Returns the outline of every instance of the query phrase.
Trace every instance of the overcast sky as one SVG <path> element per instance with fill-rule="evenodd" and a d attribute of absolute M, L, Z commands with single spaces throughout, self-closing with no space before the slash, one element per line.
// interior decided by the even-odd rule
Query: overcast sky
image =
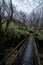
<path fill-rule="evenodd" d="M 31 13 L 35 7 L 36 8 L 39 4 L 39 1 L 40 1 L 41 4 L 43 1 L 43 0 L 17 0 L 12 0 L 13 5 L 15 6 L 17 11 L 21 11 L 26 13 L 27 14 Z M 7 4 L 8 6 L 9 4 L 10 0 L 5 0 Z M 0 4 L 1 6 L 1 1 L 3 0 L 0 0 Z M 34 2 L 33 3 L 33 1 L 34 1 Z"/>
<path fill-rule="evenodd" d="M 33 0 L 12 0 L 13 3 L 16 7 L 18 11 L 22 11 L 28 14 L 29 13 L 36 7 L 39 5 L 39 0 L 34 0 L 34 2 L 33 4 Z M 40 4 L 41 3 L 43 0 L 40 0 Z"/>

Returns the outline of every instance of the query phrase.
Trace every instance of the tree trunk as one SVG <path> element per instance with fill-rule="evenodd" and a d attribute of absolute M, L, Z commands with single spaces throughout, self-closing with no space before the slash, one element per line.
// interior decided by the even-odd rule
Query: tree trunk
<path fill-rule="evenodd" d="M 0 15 L 0 51 L 4 50 L 3 49 L 3 45 L 2 41 L 3 43 L 2 38 L 2 32 L 1 27 L 2 29 L 2 22 L 1 24 L 2 18 Z"/>

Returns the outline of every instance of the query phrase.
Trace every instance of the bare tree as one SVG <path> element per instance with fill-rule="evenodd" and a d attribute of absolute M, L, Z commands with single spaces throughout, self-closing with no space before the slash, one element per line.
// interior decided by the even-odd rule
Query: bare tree
<path fill-rule="evenodd" d="M 4 36 L 2 30 L 2 20 L 4 16 L 6 13 L 7 11 L 8 17 L 9 19 L 6 21 L 7 25 L 6 24 L 6 29 L 4 30 L 7 30 L 7 28 L 9 24 L 13 17 L 13 7 L 12 0 L 10 0 L 9 5 L 9 7 L 7 4 L 5 0 L 0 0 L 0 52 L 3 52 L 4 48 L 4 41 L 5 43 Z M 5 11 L 6 11 L 6 12 L 5 13 Z M 6 16 L 7 16 L 7 15 L 6 14 Z M 6 32 L 7 31 L 5 31 L 5 32 Z"/>
<path fill-rule="evenodd" d="M 13 17 L 13 5 L 12 5 L 12 0 L 10 0 L 9 7 L 10 7 L 10 10 L 9 11 L 10 11 L 10 14 L 8 13 L 9 16 L 8 17 L 10 18 L 7 20 L 6 29 L 5 31 L 7 30 L 9 24 Z M 9 17 L 10 16 L 10 17 Z"/>
<path fill-rule="evenodd" d="M 0 35 L 1 33 L 1 27 L 2 15 L 2 2 L 0 0 L 1 5 L 0 6 Z"/>
<path fill-rule="evenodd" d="M 3 41 L 2 37 L 3 39 L 2 34 L 3 34 L 2 29 L 2 22 L 4 11 L 4 0 L 1 1 L 1 0 L 0 1 L 1 5 L 0 3 L 0 51 L 4 50 L 3 49 L 3 44 L 2 39 Z"/>
<path fill-rule="evenodd" d="M 23 24 L 26 24 L 26 13 L 24 13 L 21 11 L 20 10 L 21 20 Z"/>

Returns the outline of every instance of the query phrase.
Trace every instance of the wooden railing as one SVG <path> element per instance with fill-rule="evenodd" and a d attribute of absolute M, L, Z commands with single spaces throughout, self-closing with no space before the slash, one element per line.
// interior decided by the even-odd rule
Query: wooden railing
<path fill-rule="evenodd" d="M 18 62 L 24 50 L 27 45 L 29 39 L 27 38 L 25 38 L 22 42 L 15 47 L 10 53 L 6 56 L 5 57 L 2 61 L 1 63 L 0 61 L 0 65 L 12 65 L 12 64 L 17 65 Z M 33 48 L 34 56 L 35 60 L 34 58 L 35 62 L 35 65 L 41 65 L 40 60 L 38 53 L 37 47 L 35 42 L 33 37 Z M 4 63 L 5 64 L 3 64 L 3 63 Z"/>
<path fill-rule="evenodd" d="M 33 45 L 34 51 L 33 49 L 34 55 L 35 60 L 34 58 L 35 61 L 35 65 L 41 65 L 39 56 L 37 48 L 36 43 L 33 37 Z"/>
<path fill-rule="evenodd" d="M 13 61 L 15 64 L 18 58 L 19 59 L 26 45 L 26 42 L 27 38 L 25 38 L 22 42 L 15 47 L 10 53 L 6 56 L 5 57 L 0 63 L 0 65 L 3 65 L 3 63 L 6 65 L 12 65 Z"/>

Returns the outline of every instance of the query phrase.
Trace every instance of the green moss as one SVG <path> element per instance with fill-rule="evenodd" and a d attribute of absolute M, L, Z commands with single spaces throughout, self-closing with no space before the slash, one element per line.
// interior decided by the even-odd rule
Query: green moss
<path fill-rule="evenodd" d="M 7 32 L 4 34 L 7 34 L 7 36 L 13 37 L 11 36 L 16 37 L 16 35 L 19 40 L 21 37 L 22 36 L 27 37 L 25 36 L 29 35 L 29 33 L 27 29 L 28 28 L 24 26 L 19 23 L 15 23 L 11 21 L 9 24 L 8 29 L 7 27 Z M 2 29 L 5 33 L 6 24 L 5 22 L 2 26 Z"/>
<path fill-rule="evenodd" d="M 34 36 L 40 40 L 43 40 L 43 30 L 37 30 L 34 32 Z"/>

